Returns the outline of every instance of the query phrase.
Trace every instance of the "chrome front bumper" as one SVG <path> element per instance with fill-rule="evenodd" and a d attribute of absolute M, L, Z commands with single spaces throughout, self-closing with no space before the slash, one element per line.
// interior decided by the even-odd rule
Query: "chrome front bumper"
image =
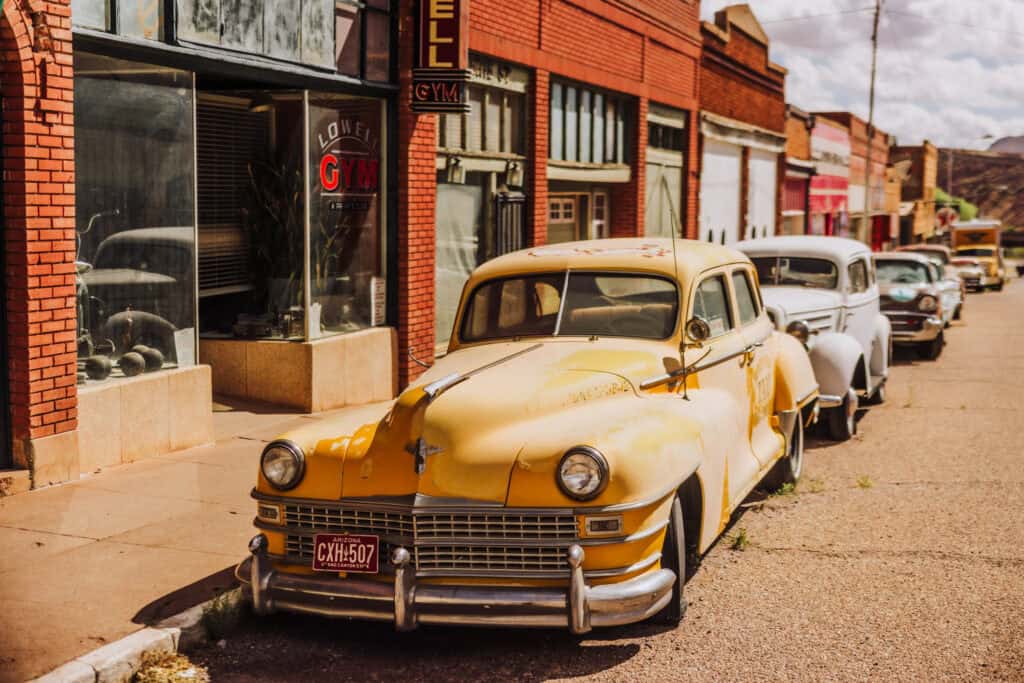
<path fill-rule="evenodd" d="M 569 548 L 566 559 L 566 575 L 569 580 L 568 590 L 560 588 L 500 587 L 417 584 L 409 550 L 401 547 L 393 549 L 391 560 L 395 570 L 394 581 L 388 583 L 355 578 L 324 577 L 280 572 L 274 569 L 268 557 L 266 536 L 259 534 L 250 543 L 251 556 L 236 568 L 236 577 L 250 588 L 254 610 L 258 615 L 282 611 L 393 622 L 398 631 L 414 630 L 419 624 L 567 628 L 575 634 L 587 633 L 593 627 L 615 626 L 643 621 L 657 613 L 671 600 L 676 574 L 669 569 L 659 569 L 619 583 L 591 586 L 586 584 L 582 568 L 584 550 L 576 544 Z"/>
<path fill-rule="evenodd" d="M 998 275 L 994 276 L 984 275 L 980 281 L 980 286 L 983 288 L 996 287 L 1004 282 L 1004 275 Z"/>
<path fill-rule="evenodd" d="M 937 317 L 931 316 L 923 321 L 920 329 L 908 331 L 893 329 L 892 336 L 894 343 L 907 343 L 930 342 L 937 338 L 943 330 L 945 326 L 943 320 Z"/>

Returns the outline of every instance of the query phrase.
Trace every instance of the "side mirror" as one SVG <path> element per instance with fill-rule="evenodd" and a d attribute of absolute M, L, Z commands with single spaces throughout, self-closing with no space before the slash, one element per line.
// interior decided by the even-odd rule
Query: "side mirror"
<path fill-rule="evenodd" d="M 699 344 L 708 339 L 711 335 L 711 330 L 708 322 L 699 316 L 695 316 L 685 323 L 685 333 L 687 338 L 699 345 Z"/>

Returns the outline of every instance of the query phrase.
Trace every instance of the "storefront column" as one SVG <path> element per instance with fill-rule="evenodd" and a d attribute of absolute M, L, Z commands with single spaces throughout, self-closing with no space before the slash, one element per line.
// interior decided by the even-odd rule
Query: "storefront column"
<path fill-rule="evenodd" d="M 534 73 L 528 133 L 528 140 L 532 141 L 532 150 L 530 164 L 528 171 L 529 195 L 532 206 L 533 219 L 530 228 L 531 232 L 526 242 L 531 245 L 542 245 L 547 243 L 548 204 L 548 190 L 547 167 L 549 152 L 550 72 L 538 69 Z"/>
<path fill-rule="evenodd" d="M 615 185 L 611 193 L 612 220 L 610 230 L 610 237 L 625 237 L 642 236 L 644 229 L 646 154 L 648 139 L 647 119 L 648 111 L 648 99 L 640 97 L 637 101 L 637 106 L 631 152 L 632 158 L 630 183 Z"/>
<path fill-rule="evenodd" d="M 688 122 L 687 134 L 688 138 L 687 155 L 684 161 L 684 200 L 685 210 L 684 237 L 691 239 L 700 239 L 699 232 L 699 224 L 700 206 L 699 202 L 700 188 L 700 163 L 702 152 L 700 129 L 700 118 L 696 111 L 691 110 Z"/>
<path fill-rule="evenodd" d="M 398 376 L 400 389 L 406 387 L 423 372 L 424 368 L 410 358 L 410 353 L 430 364 L 434 357 L 435 255 L 436 145 L 436 114 L 419 115 L 411 111 L 412 69 L 415 57 L 416 17 L 414 3 L 402 2 L 401 7 L 399 37 L 399 55 L 400 85 L 398 105 L 398 252 L 396 256 L 398 268 Z"/>
<path fill-rule="evenodd" d="M 73 77 L 69 0 L 52 0 L 46 3 L 6 0 L 0 22 L 0 47 L 2 51 L 3 139 L 3 189 L 9 392 L 13 460 L 16 467 L 30 469 L 35 487 L 78 477 L 76 363 L 75 209 L 73 107 Z"/>

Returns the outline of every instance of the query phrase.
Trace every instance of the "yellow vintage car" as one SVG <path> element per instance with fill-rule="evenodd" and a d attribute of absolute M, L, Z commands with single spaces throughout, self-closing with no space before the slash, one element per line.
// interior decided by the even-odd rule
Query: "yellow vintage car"
<path fill-rule="evenodd" d="M 653 618 L 675 624 L 683 617 L 686 570 L 715 541 L 742 500 L 766 476 L 773 487 L 798 479 L 802 467 L 804 427 L 816 418 L 817 388 L 805 348 L 795 338 L 776 332 L 762 305 L 754 267 L 739 251 L 699 242 L 634 238 L 572 243 L 532 248 L 495 259 L 478 268 L 465 287 L 448 351 L 422 378 L 374 416 L 369 408 L 281 436 L 264 448 L 256 489 L 258 532 L 236 574 L 249 588 L 256 613 L 283 611 L 394 622 L 400 631 L 431 623 L 567 628 L 576 633 Z"/>

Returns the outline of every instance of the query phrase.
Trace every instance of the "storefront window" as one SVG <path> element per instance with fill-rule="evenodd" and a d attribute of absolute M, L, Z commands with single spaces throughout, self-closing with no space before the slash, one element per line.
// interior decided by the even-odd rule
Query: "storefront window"
<path fill-rule="evenodd" d="M 554 161 L 569 161 L 599 164 L 625 164 L 628 160 L 625 150 L 627 143 L 626 131 L 630 107 L 625 100 L 591 90 L 553 82 L 550 93 L 549 158 Z"/>
<path fill-rule="evenodd" d="M 382 273 L 382 182 L 383 174 L 382 139 L 384 110 L 382 101 L 376 99 L 311 96 L 309 105 L 310 157 L 310 280 L 311 284 L 310 337 L 345 332 L 385 323 L 385 294 Z"/>
<path fill-rule="evenodd" d="M 131 376 L 164 368 L 191 365 L 195 363 L 195 236 L 193 107 L 194 95 L 192 73 L 98 56 L 78 50 L 75 54 L 76 274 L 80 381 L 101 381 L 113 377 Z"/>

